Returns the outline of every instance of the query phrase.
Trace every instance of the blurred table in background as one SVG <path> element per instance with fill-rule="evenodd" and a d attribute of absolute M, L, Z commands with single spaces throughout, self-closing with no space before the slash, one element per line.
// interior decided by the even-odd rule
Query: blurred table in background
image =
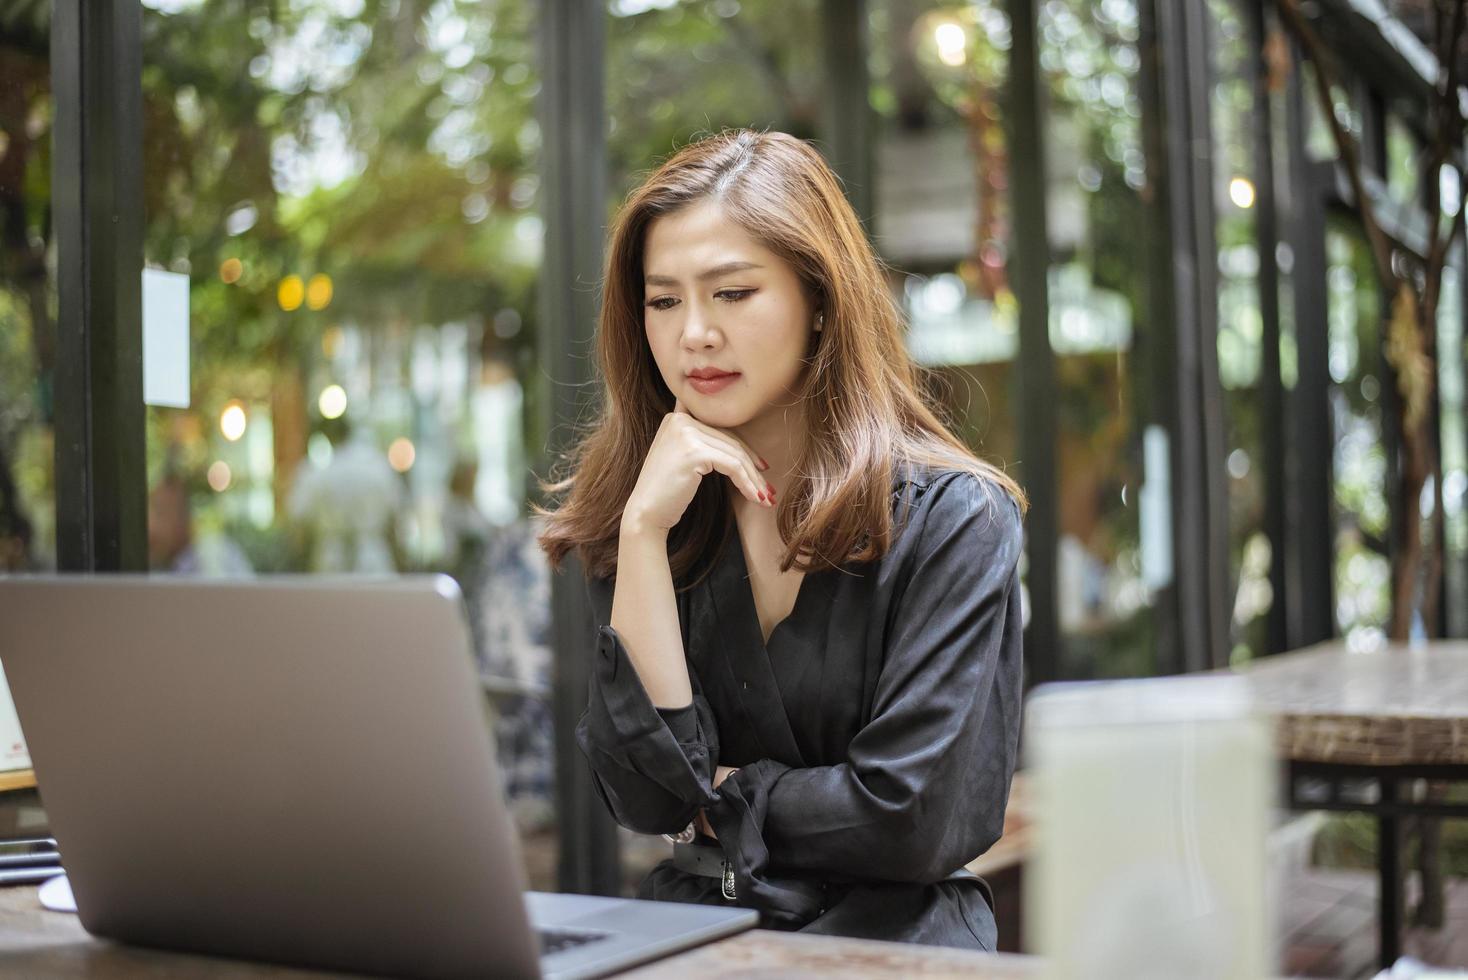
<path fill-rule="evenodd" d="M 1380 965 L 1388 967 L 1399 957 L 1402 917 L 1400 819 L 1409 816 L 1468 817 L 1468 804 L 1428 798 L 1419 792 L 1419 779 L 1468 787 L 1468 643 L 1444 641 L 1412 648 L 1391 646 L 1376 652 L 1351 652 L 1340 640 L 1257 661 L 1241 671 L 1261 708 L 1277 720 L 1277 748 L 1285 767 L 1285 803 L 1295 809 L 1364 812 L 1378 819 Z"/>

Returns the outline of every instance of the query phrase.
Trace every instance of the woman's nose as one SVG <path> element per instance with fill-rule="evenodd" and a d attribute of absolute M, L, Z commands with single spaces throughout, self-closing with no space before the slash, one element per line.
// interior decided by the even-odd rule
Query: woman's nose
<path fill-rule="evenodd" d="M 683 340 L 685 347 L 696 347 L 705 348 L 713 345 L 717 338 L 717 331 L 709 316 L 702 310 L 690 306 L 689 311 L 683 326 Z"/>

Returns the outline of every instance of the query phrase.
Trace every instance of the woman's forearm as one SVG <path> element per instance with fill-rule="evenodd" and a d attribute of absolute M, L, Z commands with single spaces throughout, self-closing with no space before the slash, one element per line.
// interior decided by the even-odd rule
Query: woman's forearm
<path fill-rule="evenodd" d="M 662 529 L 648 529 L 625 522 L 620 533 L 618 560 L 610 624 L 619 636 L 653 705 L 660 708 L 679 708 L 692 704 L 692 691 L 686 664 L 673 582 L 667 555 L 667 532 Z"/>

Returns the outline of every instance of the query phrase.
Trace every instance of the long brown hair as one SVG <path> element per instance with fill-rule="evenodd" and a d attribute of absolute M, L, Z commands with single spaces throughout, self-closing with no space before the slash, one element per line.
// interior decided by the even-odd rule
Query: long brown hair
<path fill-rule="evenodd" d="M 905 348 L 903 321 L 878 260 L 830 167 L 810 145 L 783 133 L 732 130 L 694 142 L 676 153 L 631 193 L 611 226 L 596 349 L 605 392 L 600 416 L 564 463 L 570 474 L 540 485 L 560 506 L 534 511 L 548 520 L 538 539 L 554 569 L 575 548 L 588 575 L 610 577 L 616 570 L 621 515 L 662 418 L 674 408 L 674 397 L 659 373 L 644 332 L 643 244 L 652 221 L 707 199 L 719 203 L 725 215 L 793 267 L 824 316 L 824 329 L 813 336 L 800 396 L 805 403 L 808 435 L 776 514 L 778 529 L 787 546 L 780 568 L 806 571 L 877 559 L 887 552 L 894 534 L 891 495 L 896 465 L 968 470 L 1026 505 L 1023 491 L 1005 472 L 978 458 L 947 428 L 923 394 L 922 373 Z M 709 561 L 733 525 L 727 480 L 705 480 L 670 537 L 670 562 L 675 581 Z"/>

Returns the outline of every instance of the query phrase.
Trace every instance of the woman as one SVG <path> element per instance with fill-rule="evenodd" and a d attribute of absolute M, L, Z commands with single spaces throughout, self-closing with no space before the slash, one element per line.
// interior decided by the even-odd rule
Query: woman
<path fill-rule="evenodd" d="M 924 403 L 882 270 L 833 174 L 813 148 L 784 134 L 733 131 L 689 145 L 633 192 L 612 227 L 597 343 L 606 397 L 602 417 L 579 447 L 571 477 L 547 488 L 565 495 L 540 540 L 555 568 L 574 549 L 582 560 L 598 628 L 588 708 L 576 731 L 600 794 L 619 823 L 637 832 L 681 834 L 673 858 L 654 869 L 639 892 L 643 898 L 751 906 L 768 926 L 832 934 L 993 949 L 996 931 L 986 884 L 961 869 L 998 839 L 1015 760 L 1021 693 L 1020 553 L 1023 494 L 1005 474 L 973 457 Z"/>

